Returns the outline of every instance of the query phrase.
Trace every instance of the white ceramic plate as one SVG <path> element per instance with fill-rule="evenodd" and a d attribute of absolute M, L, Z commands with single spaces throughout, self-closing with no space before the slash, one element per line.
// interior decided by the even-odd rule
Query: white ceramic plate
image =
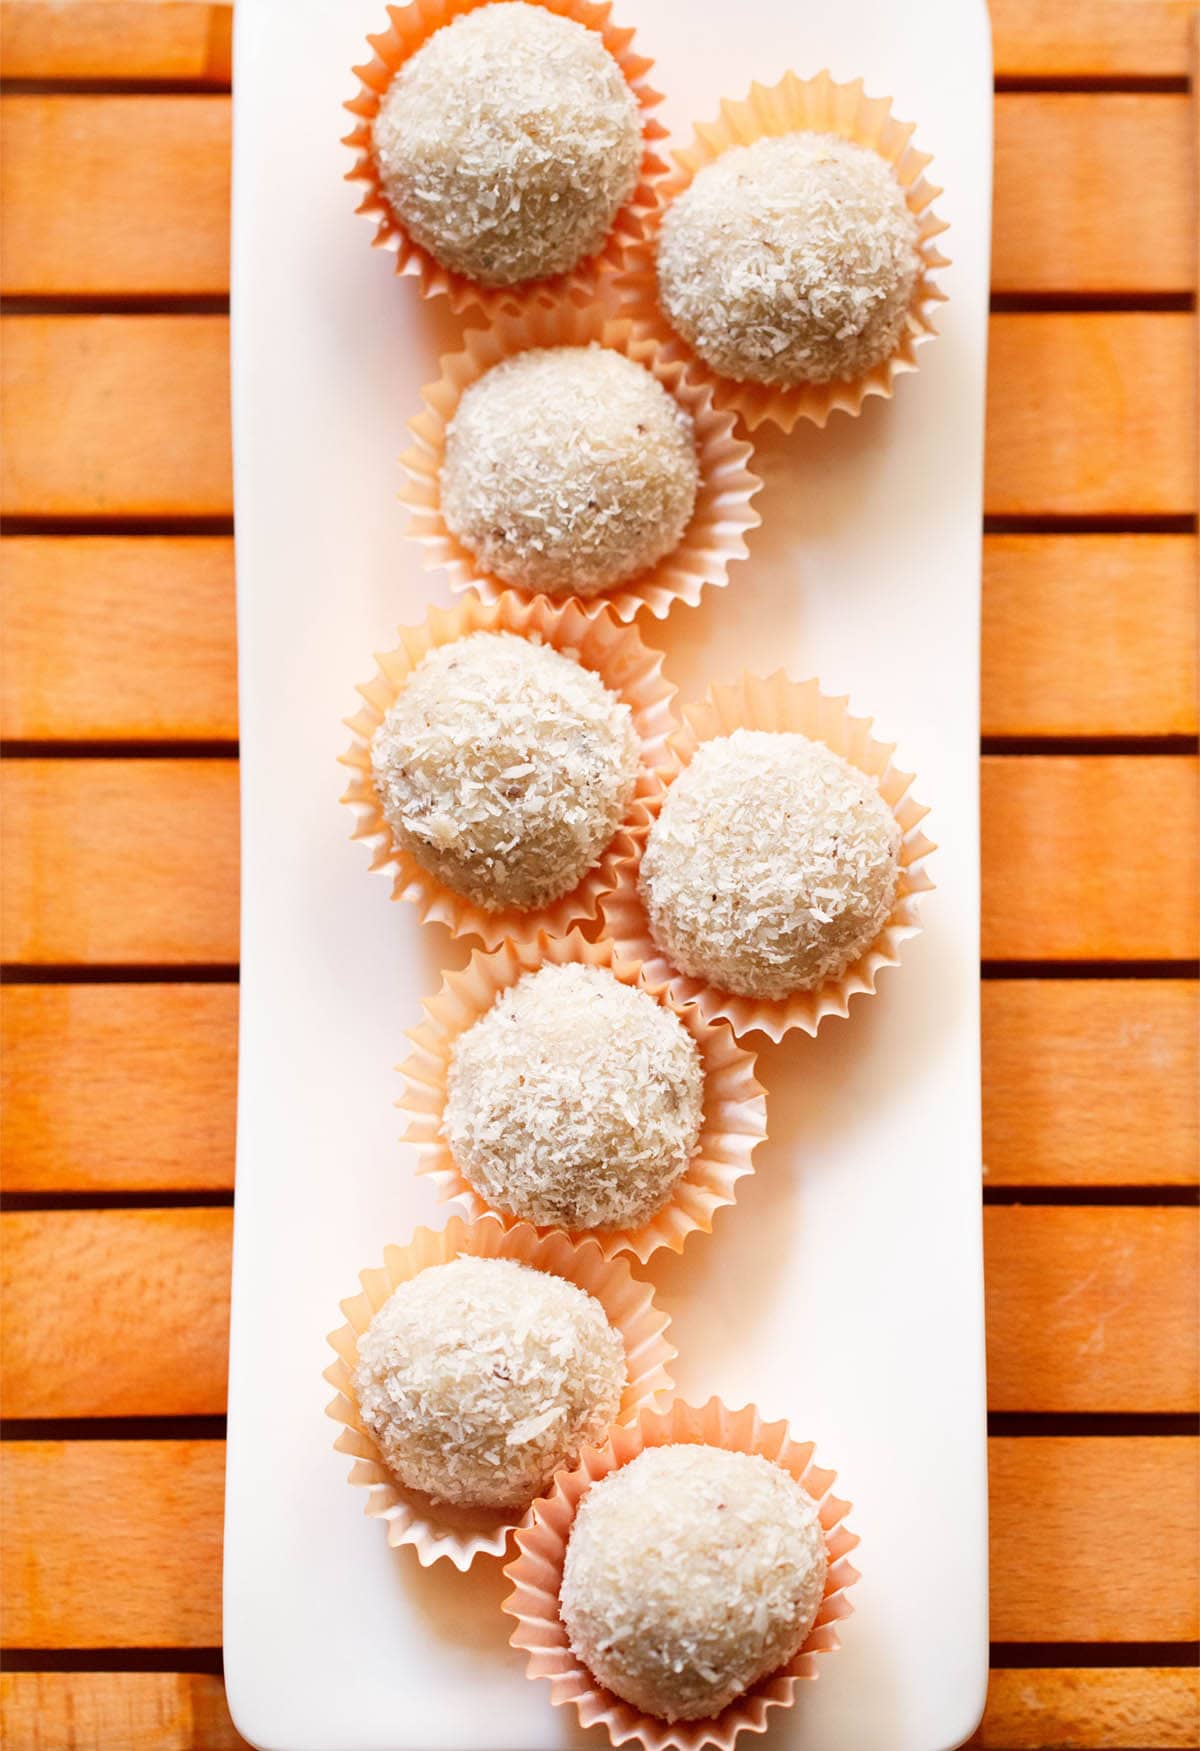
<path fill-rule="evenodd" d="M 923 934 L 849 1018 L 763 1052 L 770 1140 L 715 1234 L 648 1268 L 675 1323 L 680 1391 L 788 1417 L 853 1499 L 863 1575 L 839 1652 L 767 1735 L 779 1751 L 942 1751 L 970 1735 L 982 1707 L 988 1662 L 978 1041 L 977 693 L 982 451 L 990 197 L 991 58 L 983 0 L 693 0 L 619 0 L 668 97 L 660 113 L 678 140 L 754 79 L 823 68 L 889 96 L 933 158 L 953 266 L 939 276 L 952 299 L 895 400 L 787 438 L 759 432 L 762 527 L 728 589 L 642 628 L 687 698 L 746 667 L 817 675 L 897 744 L 938 842 Z M 416 622 L 446 585 L 420 568 L 395 496 L 406 422 L 461 326 L 369 247 L 338 141 L 365 34 L 383 25 L 382 0 L 237 0 L 233 316 L 243 824 L 241 1055 L 225 1557 L 225 1657 L 230 1704 L 241 1732 L 271 1751 L 536 1751 L 595 1744 L 508 1648 L 499 1563 L 421 1571 L 411 1551 L 390 1552 L 330 1443 L 325 1334 L 385 1242 L 447 1217 L 398 1138 L 396 1065 L 425 995 L 460 949 L 387 896 L 340 808 L 342 719 L 398 623 Z"/>

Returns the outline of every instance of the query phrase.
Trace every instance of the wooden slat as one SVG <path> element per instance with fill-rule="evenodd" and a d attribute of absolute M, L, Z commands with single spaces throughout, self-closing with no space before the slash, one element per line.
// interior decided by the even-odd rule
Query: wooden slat
<path fill-rule="evenodd" d="M 9 985 L 0 994 L 3 1162 L 5 1190 L 36 1193 L 222 1189 L 233 1184 L 238 998 L 236 985 Z"/>
<path fill-rule="evenodd" d="M 229 516 L 232 509 L 228 375 L 228 322 L 223 316 L 11 316 L 3 320 L 0 386 L 3 390 L 2 507 L 12 517 L 110 517 Z"/>
<path fill-rule="evenodd" d="M 991 0 L 994 60 L 997 77 L 1022 78 L 1078 77 L 1099 78 L 1120 76 L 1182 78 L 1189 73 L 1194 7 L 1191 0 L 1072 0 L 1072 4 L 1047 4 L 1045 0 Z"/>
<path fill-rule="evenodd" d="M 226 516 L 231 513 L 226 319 L 218 316 L 9 316 L 4 327 L 4 509 L 11 517 Z M 1184 514 L 1196 508 L 1192 319 L 1185 313 L 1116 313 L 999 315 L 992 318 L 985 503 L 991 514 L 1136 515 Z"/>
<path fill-rule="evenodd" d="M 230 963 L 238 956 L 238 766 L 232 760 L 57 760 L 9 760 L 0 771 L 0 792 L 9 843 L 23 847 L 23 856 L 3 859 L 3 960 L 21 963 Z"/>
<path fill-rule="evenodd" d="M 1196 1098 L 1200 1041 L 1200 986 L 1191 981 L 990 981 L 983 985 L 983 1108 L 985 1185 L 1142 1186 L 1192 1184 L 1200 1172 L 1200 1139 Z"/>
<path fill-rule="evenodd" d="M 989 757 L 982 762 L 983 955 L 989 959 L 1192 959 L 1200 947 L 1200 919 L 1197 915 L 1197 762 L 1189 757 Z"/>
<path fill-rule="evenodd" d="M 222 96 L 28 96 L 10 96 L 0 103 L 0 181 L 5 212 L 4 293 L 10 296 L 120 296 L 224 294 L 229 284 L 230 99 Z"/>
<path fill-rule="evenodd" d="M 0 49 L 7 78 L 30 80 L 133 81 L 147 80 L 227 86 L 230 81 L 232 6 L 191 0 L 9 0 L 0 16 Z"/>
<path fill-rule="evenodd" d="M 1051 1746 L 1063 1751 L 1107 1751 L 1119 1747 L 1139 1747 L 1143 1751 L 1184 1751 L 1200 1742 L 1200 1681 L 1194 1669 L 1148 1668 L 994 1670 L 991 1674 L 985 1718 L 977 1735 L 968 1743 L 977 1751 L 1042 1751 Z"/>
<path fill-rule="evenodd" d="M 4 1322 L 2 1345 L 6 1416 L 17 1418 L 221 1414 L 225 1406 L 230 1254 L 232 1219 L 228 1209 L 196 1209 L 10 1212 L 0 1217 L 4 1243 L 2 1267 Z"/>
<path fill-rule="evenodd" d="M 988 536 L 984 543 L 982 674 L 982 734 L 997 736 L 1147 736 L 1196 733 L 1200 684 L 1195 643 L 1197 543 L 1188 536 L 1125 535 L 1045 536 Z"/>
<path fill-rule="evenodd" d="M 8 739 L 217 739 L 237 736 L 236 653 L 233 543 L 221 538 L 13 538 L 0 543 L 0 563 L 5 579 L 2 615 L 2 734 Z"/>
<path fill-rule="evenodd" d="M 44 1647 L 211 1646 L 220 1642 L 220 1544 L 224 1453 L 219 1442 L 10 1442 L 4 1472 L 4 1623 L 7 1645 Z M 989 1442 L 993 1639 L 1007 1641 L 1187 1641 L 1197 1634 L 1197 1577 L 1193 1557 L 1200 1531 L 1195 1478 L 1199 1444 L 1189 1438 L 996 1438 Z M 378 1530 L 361 1524 L 363 1540 Z"/>
<path fill-rule="evenodd" d="M 210 1675 L 149 1672 L 46 1672 L 0 1674 L 0 1739 L 9 1751 L 131 1751 L 240 1751 L 247 1746 L 230 1719 L 221 1679 Z"/>
<path fill-rule="evenodd" d="M 988 1399 L 991 1410 L 1063 1413 L 1190 1413 L 1200 1408 L 1200 1361 L 1193 1326 L 1182 1311 L 1196 1306 L 1200 1292 L 1200 1235 L 1193 1211 L 1187 1209 L 998 1207 L 984 1210 L 988 1340 Z"/>
<path fill-rule="evenodd" d="M 1192 513 L 1196 506 L 1196 405 L 1193 367 L 1194 319 L 1187 313 L 1000 314 L 991 319 L 985 474 L 985 508 L 992 515 L 1034 514 L 1147 516 Z"/>

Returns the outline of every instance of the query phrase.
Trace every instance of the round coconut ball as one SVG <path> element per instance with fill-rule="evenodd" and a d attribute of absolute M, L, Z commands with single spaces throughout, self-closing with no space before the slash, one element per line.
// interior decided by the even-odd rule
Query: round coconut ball
<path fill-rule="evenodd" d="M 638 879 L 654 940 L 678 970 L 740 995 L 774 1000 L 840 976 L 877 938 L 893 908 L 899 876 L 900 826 L 871 778 L 823 745 L 800 734 L 740 730 L 702 744 L 687 769 L 673 782 L 649 835 Z"/>
<path fill-rule="evenodd" d="M 430 651 L 410 676 L 371 741 L 372 770 L 383 813 L 397 843 L 434 877 L 484 909 L 537 909 L 570 892 L 599 858 L 624 818 L 634 792 L 640 755 L 630 707 L 618 699 L 593 671 L 548 645 L 506 633 L 478 632 Z"/>
<path fill-rule="evenodd" d="M 449 428 L 441 474 L 441 505 L 446 525 L 486 571 L 515 586 L 556 596 L 571 594 L 589 597 L 648 569 L 676 547 L 693 514 L 699 475 L 691 416 L 647 369 L 615 350 L 595 345 L 528 350 L 496 364 L 465 391 Z"/>
<path fill-rule="evenodd" d="M 661 1207 L 696 1151 L 702 1122 L 704 1075 L 699 1049 L 677 1016 L 641 988 L 625 985 L 605 968 L 553 963 L 520 978 L 455 1042 L 442 1129 L 461 1172 L 490 1206 L 539 1225 L 575 1230 L 640 1227 Z"/>
<path fill-rule="evenodd" d="M 905 332 L 911 300 L 922 270 L 916 219 L 889 164 L 874 151 L 829 134 L 794 133 L 732 148 L 701 170 L 669 209 L 663 221 L 657 261 L 660 299 L 671 324 L 711 368 L 728 378 L 780 386 L 858 378 L 895 353 Z"/>
<path fill-rule="evenodd" d="M 440 28 L 400 67 L 383 96 L 373 126 L 373 152 L 382 189 L 398 221 L 440 264 L 485 286 L 509 286 L 566 272 L 598 251 L 639 181 L 643 152 L 642 122 L 636 97 L 599 34 L 542 6 L 508 0 L 484 5 Z"/>
<path fill-rule="evenodd" d="M 668 1721 L 713 1717 L 761 1679 L 793 1659 L 811 1632 L 825 1591 L 827 1553 L 817 1507 L 786 1471 L 763 1458 L 701 1445 L 651 1447 L 592 1486 L 581 1501 L 568 1542 L 560 1596 L 561 1614 L 574 1654 L 604 1686 L 640 1710 Z"/>
<path fill-rule="evenodd" d="M 624 1346 L 598 1301 L 573 1283 L 510 1260 L 466 1257 L 429 1268 L 399 1286 L 375 1315 L 359 1342 L 354 1384 L 360 1415 L 391 1471 L 403 1485 L 455 1506 L 522 1507 L 542 1491 L 557 1469 L 574 1460 L 582 1446 L 602 1440 L 616 1415 L 626 1380 Z"/>

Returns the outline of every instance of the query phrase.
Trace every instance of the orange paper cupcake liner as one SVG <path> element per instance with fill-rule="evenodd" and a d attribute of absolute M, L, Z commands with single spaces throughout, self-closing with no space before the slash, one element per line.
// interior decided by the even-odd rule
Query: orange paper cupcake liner
<path fill-rule="evenodd" d="M 555 606 L 542 597 L 525 600 L 508 591 L 489 604 L 468 596 L 448 610 L 434 606 L 421 626 L 401 628 L 398 648 L 378 656 L 375 679 L 357 689 L 365 703 L 346 722 L 355 739 L 340 759 L 352 771 L 351 781 L 341 800 L 353 810 L 356 823 L 352 837 L 366 842 L 372 853 L 370 868 L 392 876 L 392 899 L 414 901 L 422 920 L 443 923 L 456 937 L 477 937 L 490 949 L 506 941 L 533 941 L 540 929 L 562 935 L 574 924 L 595 919 L 600 898 L 614 887 L 620 866 L 633 850 L 632 830 L 648 821 L 648 800 L 662 790 L 661 770 L 672 762 L 667 743 L 677 726 L 671 705 L 677 690 L 662 677 L 662 655 L 647 648 L 634 628 L 619 626 L 605 610 L 587 612 L 573 600 Z M 439 881 L 396 844 L 380 805 L 371 769 L 370 741 L 413 670 L 430 650 L 481 630 L 512 633 L 550 644 L 594 671 L 631 709 L 640 747 L 640 763 L 635 793 L 626 822 L 574 890 L 549 906 L 528 913 L 515 908 L 487 911 Z"/>
<path fill-rule="evenodd" d="M 636 1229 L 570 1232 L 572 1245 L 592 1238 L 607 1260 L 627 1251 L 643 1262 L 662 1247 L 680 1253 L 690 1233 L 711 1231 L 716 1211 L 735 1202 L 737 1181 L 753 1172 L 752 1153 L 765 1135 L 765 1091 L 754 1076 L 755 1055 L 736 1044 L 727 1026 L 706 1024 L 695 1008 L 683 1009 L 670 1001 L 664 986 L 648 983 L 636 963 L 617 960 L 610 942 L 589 943 L 577 930 L 562 938 L 540 936 L 534 943 L 508 944 L 493 954 L 475 953 L 464 971 L 447 973 L 437 995 L 425 1001 L 427 1020 L 408 1034 L 417 1049 L 401 1068 L 406 1087 L 399 1105 L 410 1120 L 404 1139 L 418 1145 L 421 1173 L 434 1181 L 443 1199 L 455 1202 L 473 1219 L 492 1209 L 462 1174 L 441 1131 L 450 1063 L 456 1040 L 491 1008 L 498 994 L 541 965 L 574 963 L 607 968 L 626 985 L 639 985 L 674 1012 L 695 1040 L 703 1061 L 705 1082 L 702 1126 L 698 1151 L 666 1202 L 649 1222 Z M 496 1210 L 506 1226 L 518 1219 Z"/>
<path fill-rule="evenodd" d="M 765 1732 L 770 1711 L 794 1704 L 798 1682 L 818 1677 L 818 1656 L 839 1648 L 838 1623 L 854 1611 L 846 1592 L 859 1577 L 848 1555 L 861 1542 L 843 1523 L 851 1505 L 831 1494 L 836 1474 L 815 1465 L 813 1444 L 792 1441 L 786 1422 L 765 1423 L 754 1406 L 731 1412 L 716 1397 L 698 1409 L 676 1400 L 666 1411 L 645 1411 L 634 1427 L 617 1429 L 602 1448 L 585 1448 L 577 1468 L 559 1473 L 549 1494 L 535 1504 L 529 1521 L 517 1534 L 518 1555 L 504 1570 L 515 1586 L 501 1608 L 517 1621 L 510 1645 L 528 1652 L 527 1677 L 549 1681 L 553 1706 L 574 1705 L 581 1727 L 604 1726 L 614 1747 L 636 1738 L 647 1751 L 700 1751 L 705 1744 L 729 1751 L 741 1732 Z M 783 1467 L 818 1505 L 829 1564 L 824 1597 L 810 1636 L 789 1663 L 763 1679 L 714 1718 L 670 1723 L 639 1711 L 602 1687 L 572 1651 L 559 1611 L 559 1596 L 566 1550 L 578 1504 L 593 1483 L 634 1458 L 648 1446 L 704 1444 L 763 1457 Z"/>
<path fill-rule="evenodd" d="M 875 992 L 879 970 L 899 964 L 901 943 L 920 932 L 916 895 L 934 888 L 923 863 L 935 846 L 919 828 L 929 810 L 907 795 L 914 776 L 892 766 L 893 747 L 870 736 L 872 720 L 850 716 L 847 699 L 823 695 L 816 679 L 797 684 L 781 670 L 766 679 L 745 675 L 733 685 L 713 686 L 705 703 L 684 707 L 685 726 L 670 744 L 679 762 L 675 775 L 690 762 L 701 743 L 739 729 L 800 733 L 839 754 L 875 781 L 901 829 L 900 868 L 894 906 L 873 945 L 838 977 L 779 999 L 760 999 L 727 992 L 675 969 L 655 942 L 638 888 L 639 863 L 649 829 L 665 798 L 665 789 L 647 803 L 650 819 L 633 836 L 636 844 L 622 857 L 618 885 L 602 902 L 605 929 L 620 957 L 641 962 L 647 980 L 665 983 L 675 1004 L 695 1004 L 706 1021 L 726 1020 L 738 1037 L 757 1029 L 776 1041 L 796 1027 L 814 1036 L 822 1020 L 831 1015 L 848 1016 L 851 996 Z"/>
<path fill-rule="evenodd" d="M 424 411 L 409 423 L 417 443 L 400 460 L 406 477 L 399 496 L 411 509 L 410 533 L 424 547 L 426 568 L 445 568 L 454 591 L 474 590 L 487 603 L 513 587 L 483 573 L 476 559 L 447 528 L 441 509 L 440 477 L 448 427 L 465 389 L 501 360 L 532 348 L 601 344 L 621 352 L 649 370 L 690 414 L 694 427 L 700 478 L 693 516 L 677 548 L 640 576 L 585 599 L 588 608 L 606 603 L 621 622 L 631 621 L 643 607 L 663 619 L 674 601 L 696 605 L 704 588 L 726 585 L 730 563 L 747 556 L 746 534 L 762 521 L 750 502 L 763 483 L 749 468 L 752 446 L 736 437 L 733 413 L 715 410 L 710 387 L 697 383 L 681 365 L 667 362 L 653 339 L 635 334 L 631 321 L 612 318 L 596 305 L 583 310 L 563 304 L 550 311 L 534 310 L 467 333 L 463 351 L 442 360 L 442 378 L 423 389 Z"/>
<path fill-rule="evenodd" d="M 931 308 L 945 297 L 931 278 L 933 270 L 949 264 L 933 241 L 948 228 L 930 209 L 940 191 L 922 175 L 931 159 L 909 145 L 915 125 L 898 122 L 891 114 L 891 99 L 866 97 L 861 79 L 840 85 L 825 71 L 806 81 L 789 72 L 772 88 L 753 83 L 744 101 L 723 100 L 717 121 L 697 126 L 691 146 L 672 152 L 677 168 L 658 185 L 658 203 L 642 239 L 630 249 L 620 284 L 624 311 L 635 319 L 639 332 L 660 341 L 667 360 L 685 362 L 697 381 L 711 385 L 717 407 L 735 410 L 751 430 L 768 420 L 789 433 L 802 418 L 823 427 L 834 410 L 858 416 L 867 396 L 892 397 L 896 378 L 917 368 L 916 348 L 935 334 Z M 918 245 L 923 267 L 911 299 L 906 329 L 897 352 L 859 379 L 783 387 L 731 379 L 714 372 L 672 328 L 659 302 L 656 266 L 657 232 L 668 205 L 691 183 L 697 172 L 731 147 L 799 131 L 830 133 L 875 151 L 891 165 L 919 227 Z"/>
<path fill-rule="evenodd" d="M 594 1241 L 575 1245 L 562 1234 L 539 1235 L 526 1224 L 508 1228 L 492 1216 L 473 1223 L 455 1215 L 441 1231 L 419 1228 L 406 1246 L 387 1246 L 382 1266 L 360 1273 L 361 1292 L 340 1304 L 347 1323 L 328 1337 L 337 1359 L 323 1373 L 337 1392 L 326 1413 L 344 1426 L 333 1446 L 355 1459 L 347 1481 L 368 1490 L 365 1514 L 385 1521 L 389 1546 L 412 1546 L 423 1567 L 444 1558 L 465 1571 L 479 1555 L 503 1555 L 511 1532 L 530 1518 L 508 1509 L 464 1508 L 434 1502 L 425 1493 L 403 1487 L 383 1462 L 379 1449 L 359 1417 L 353 1385 L 359 1338 L 394 1290 L 426 1269 L 465 1256 L 510 1259 L 569 1280 L 596 1298 L 624 1342 L 628 1375 L 616 1422 L 627 1424 L 673 1389 L 668 1367 L 678 1353 L 665 1337 L 670 1319 L 655 1306 L 652 1288 L 632 1276 L 626 1263 L 604 1259 Z"/>
<path fill-rule="evenodd" d="M 396 274 L 416 277 L 423 297 L 446 296 L 455 315 L 476 307 L 488 318 L 536 304 L 547 305 L 562 297 L 584 302 L 594 296 L 601 275 L 621 269 L 629 246 L 640 239 L 655 202 L 654 183 L 667 169 L 653 145 L 666 136 L 664 127 L 647 113 L 663 99 L 645 80 L 654 62 L 635 51 L 633 30 L 613 24 L 611 4 L 580 0 L 530 0 L 599 34 L 620 68 L 643 114 L 644 153 L 638 185 L 617 215 L 602 250 L 566 274 L 510 287 L 486 287 L 444 266 L 409 235 L 392 211 L 377 174 L 372 146 L 372 128 L 380 103 L 396 71 L 439 29 L 489 0 L 407 0 L 407 4 L 387 6 L 389 28 L 367 40 L 373 53 L 370 61 L 353 69 L 360 89 L 344 106 L 355 119 L 353 130 L 343 140 L 355 152 L 355 164 L 345 179 L 363 187 L 358 211 L 375 222 L 373 246 L 394 252 Z"/>

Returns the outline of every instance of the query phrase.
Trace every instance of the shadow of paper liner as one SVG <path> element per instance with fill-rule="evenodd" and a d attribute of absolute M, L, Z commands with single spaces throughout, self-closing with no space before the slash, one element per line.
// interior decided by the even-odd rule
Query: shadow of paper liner
<path fill-rule="evenodd" d="M 663 656 L 645 645 L 635 628 L 619 626 L 603 608 L 587 612 L 573 600 L 559 605 L 506 592 L 488 605 L 471 596 L 447 609 L 432 605 L 423 624 L 399 628 L 399 646 L 376 657 L 377 675 L 357 689 L 365 704 L 344 721 L 355 737 L 339 760 L 353 775 L 340 800 L 352 809 L 355 825 L 350 838 L 365 842 L 371 852 L 370 871 L 392 875 L 392 899 L 416 903 L 421 921 L 443 923 L 455 937 L 475 937 L 491 949 L 507 941 L 530 941 L 540 930 L 563 935 L 575 924 L 595 920 L 601 897 L 615 886 L 620 866 L 634 849 L 633 830 L 649 824 L 648 800 L 662 789 L 661 771 L 672 763 L 669 743 L 678 726 L 672 705 L 678 690 L 662 676 Z M 551 905 L 530 913 L 511 908 L 489 913 L 439 881 L 396 844 L 383 814 L 372 775 L 370 741 L 411 673 L 431 650 L 478 631 L 504 632 L 543 641 L 592 670 L 630 707 L 639 743 L 640 762 L 635 791 L 626 820 L 576 888 Z"/>
<path fill-rule="evenodd" d="M 410 0 L 403 6 L 388 5 L 389 29 L 367 38 L 373 60 L 351 69 L 359 81 L 359 92 L 342 106 L 355 118 L 355 127 L 342 140 L 357 156 L 345 180 L 363 185 L 364 193 L 356 211 L 377 222 L 371 246 L 395 253 L 395 274 L 416 277 L 423 298 L 446 296 L 455 315 L 478 309 L 486 319 L 564 300 L 585 303 L 595 298 L 601 278 L 623 268 L 629 247 L 644 237 L 647 218 L 656 205 L 655 183 L 667 173 L 667 165 L 655 152 L 653 143 L 666 137 L 665 127 L 646 113 L 663 99 L 645 80 L 654 62 L 633 52 L 634 30 L 611 24 L 611 4 L 596 4 L 591 0 L 531 0 L 598 33 L 617 62 L 643 114 L 644 151 L 639 182 L 616 218 L 602 249 L 568 273 L 515 287 L 487 288 L 445 267 L 410 237 L 392 213 L 376 173 L 371 141 L 372 125 L 382 97 L 397 69 L 439 29 L 485 4 L 488 0 Z"/>
<path fill-rule="evenodd" d="M 806 81 L 789 71 L 772 88 L 753 82 L 745 100 L 722 99 L 718 121 L 696 125 L 691 145 L 671 151 L 677 168 L 657 184 L 655 209 L 647 218 L 642 238 L 631 245 L 616 285 L 623 311 L 634 320 L 637 335 L 658 341 L 666 360 L 685 363 L 696 380 L 712 387 L 716 407 L 736 411 L 751 432 L 767 421 L 790 433 L 801 418 L 823 427 L 835 410 L 857 417 L 867 396 L 892 397 L 896 378 L 919 368 L 915 349 L 936 335 L 931 309 L 947 299 L 931 275 L 950 263 L 933 241 L 949 228 L 931 209 L 941 190 L 922 175 L 932 157 L 910 146 L 916 124 L 902 123 L 891 116 L 891 98 L 866 98 L 861 79 L 838 85 L 827 70 Z M 780 387 L 725 378 L 710 368 L 672 328 L 659 304 L 655 255 L 657 232 L 669 204 L 690 185 L 697 172 L 731 147 L 799 131 L 829 132 L 876 151 L 891 165 L 918 226 L 917 248 L 923 265 L 910 302 L 907 324 L 897 352 L 857 380 Z"/>
<path fill-rule="evenodd" d="M 712 685 L 707 701 L 683 707 L 684 727 L 670 740 L 673 767 L 663 772 L 663 788 L 647 802 L 647 820 L 630 833 L 634 849 L 621 861 L 616 887 L 600 901 L 605 930 L 622 957 L 640 961 L 649 980 L 665 983 L 675 1004 L 695 1005 L 706 1021 L 727 1020 L 736 1037 L 759 1030 L 776 1042 L 796 1027 L 812 1035 L 828 1016 L 848 1017 L 850 997 L 875 993 L 878 972 L 899 964 L 901 944 L 921 932 L 916 896 L 935 888 L 923 862 L 937 847 L 919 827 L 930 811 L 907 794 L 914 777 L 891 764 L 896 745 L 878 742 L 870 735 L 873 719 L 851 717 L 847 698 L 822 694 L 817 679 L 794 683 L 782 669 L 765 678 L 744 674 L 737 683 Z M 740 728 L 801 734 L 821 742 L 875 780 L 901 831 L 899 879 L 892 911 L 876 941 L 839 978 L 777 1000 L 737 996 L 674 969 L 653 938 L 637 884 L 646 839 L 670 787 L 703 742 Z"/>
<path fill-rule="evenodd" d="M 527 1678 L 549 1680 L 553 1706 L 574 1705 L 582 1726 L 603 1725 L 615 1746 L 636 1738 L 649 1751 L 698 1751 L 707 1744 L 728 1751 L 740 1733 L 763 1733 L 771 1709 L 792 1706 L 798 1682 L 818 1677 L 817 1655 L 835 1651 L 840 1644 L 836 1624 L 854 1612 L 846 1591 L 860 1576 L 848 1557 L 861 1541 L 843 1524 L 851 1505 L 831 1494 L 836 1474 L 814 1464 L 814 1446 L 792 1441 L 786 1422 L 765 1423 L 754 1405 L 730 1412 L 716 1397 L 700 1408 L 676 1401 L 664 1411 L 646 1411 L 632 1427 L 615 1430 L 603 1448 L 586 1448 L 576 1469 L 559 1473 L 549 1494 L 537 1502 L 516 1536 L 518 1555 L 503 1571 L 515 1585 L 501 1608 L 516 1621 L 510 1644 L 527 1652 Z M 648 1445 L 702 1443 L 761 1456 L 784 1467 L 818 1505 L 829 1562 L 825 1593 L 813 1630 L 796 1656 L 779 1672 L 769 1675 L 713 1719 L 669 1723 L 642 1713 L 600 1686 L 571 1650 L 559 1610 L 559 1593 L 567 1544 L 579 1501 L 593 1483 L 631 1460 Z"/>
<path fill-rule="evenodd" d="M 692 1233 L 711 1233 L 716 1212 L 735 1203 L 737 1183 L 753 1172 L 753 1153 L 766 1134 L 766 1092 L 755 1076 L 755 1054 L 737 1045 L 726 1025 L 708 1025 L 696 1011 L 673 1003 L 665 982 L 652 983 L 637 962 L 620 960 L 608 939 L 590 943 L 577 929 L 558 939 L 542 933 L 533 943 L 507 944 L 493 954 L 474 953 L 466 969 L 446 974 L 439 992 L 424 1001 L 427 1019 L 407 1034 L 417 1050 L 400 1067 L 407 1091 L 396 1104 L 411 1120 L 402 1140 L 418 1145 L 419 1173 L 433 1180 L 444 1200 L 457 1204 L 470 1219 L 489 1213 L 509 1227 L 519 1219 L 490 1208 L 461 1173 L 441 1131 L 450 1062 L 457 1037 L 489 1010 L 498 995 L 527 973 L 545 964 L 575 963 L 608 968 L 623 984 L 638 986 L 674 1012 L 696 1042 L 704 1063 L 705 1089 L 700 1148 L 664 1206 L 642 1228 L 609 1232 L 572 1231 L 568 1237 L 575 1245 L 591 1239 L 608 1260 L 628 1251 L 642 1263 L 663 1247 L 679 1253 Z M 542 1226 L 541 1236 L 555 1232 Z"/>
<path fill-rule="evenodd" d="M 379 1449 L 359 1415 L 353 1385 L 359 1338 L 395 1288 L 429 1268 L 464 1256 L 511 1259 L 569 1280 L 596 1298 L 623 1340 L 628 1375 L 617 1414 L 618 1423 L 627 1423 L 674 1391 L 669 1368 L 678 1353 L 666 1336 L 670 1321 L 655 1305 L 653 1288 L 633 1277 L 626 1262 L 605 1259 L 594 1240 L 574 1244 L 562 1233 L 539 1234 L 526 1223 L 507 1227 L 491 1214 L 471 1222 L 455 1214 L 442 1230 L 417 1229 L 408 1244 L 386 1246 L 383 1265 L 360 1272 L 361 1292 L 340 1303 L 347 1322 L 327 1338 L 337 1358 L 322 1373 L 336 1393 L 325 1414 L 343 1425 L 333 1447 L 355 1459 L 347 1481 L 369 1490 L 365 1513 L 386 1523 L 389 1546 L 412 1545 L 423 1567 L 444 1558 L 463 1571 L 480 1555 L 503 1555 L 510 1534 L 529 1517 L 511 1510 L 467 1509 L 433 1502 L 426 1494 L 401 1486 L 383 1462 Z"/>
<path fill-rule="evenodd" d="M 711 386 L 696 382 L 681 362 L 667 360 L 657 339 L 636 333 L 631 320 L 613 317 L 598 305 L 581 310 L 562 304 L 551 311 L 533 310 L 520 317 L 502 316 L 490 328 L 468 330 L 463 350 L 441 360 L 441 379 L 423 388 L 424 409 L 408 423 L 416 442 L 399 460 L 405 477 L 398 495 L 410 512 L 408 533 L 423 549 L 424 568 L 445 570 L 453 591 L 473 590 L 487 604 L 513 589 L 527 600 L 530 593 L 482 573 L 474 556 L 448 529 L 440 508 L 440 479 L 448 428 L 464 390 L 502 360 L 532 348 L 601 344 L 623 354 L 648 369 L 692 416 L 701 478 L 692 519 L 675 549 L 638 577 L 578 602 L 586 613 L 608 607 L 620 622 L 631 622 L 643 608 L 663 620 L 674 602 L 696 606 L 704 588 L 727 585 L 730 564 L 749 555 L 745 536 L 762 521 L 751 502 L 764 483 L 751 469 L 753 446 L 736 435 L 734 414 L 714 409 Z"/>

